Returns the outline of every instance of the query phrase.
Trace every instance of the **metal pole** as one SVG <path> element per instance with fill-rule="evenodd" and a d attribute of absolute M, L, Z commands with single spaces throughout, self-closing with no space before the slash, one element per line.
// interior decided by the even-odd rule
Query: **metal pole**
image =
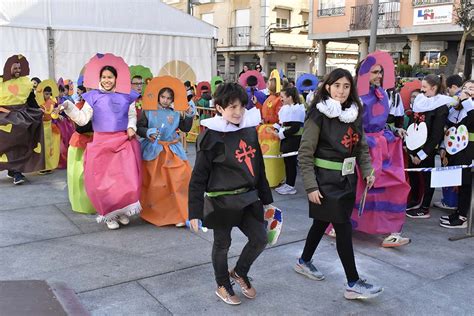
<path fill-rule="evenodd" d="M 47 35 L 48 55 L 48 68 L 49 78 L 54 79 L 55 77 L 54 56 L 54 45 L 55 47 L 54 33 L 53 29 L 51 27 L 47 27 Z"/>
<path fill-rule="evenodd" d="M 473 198 L 472 200 L 473 195 L 471 195 L 470 207 L 470 211 L 468 215 L 468 225 L 466 235 L 454 237 L 450 237 L 449 240 L 451 241 L 455 241 L 474 237 L 473 232 L 473 218 L 474 214 L 473 205 L 474 207 Z M 472 172 L 472 170 L 469 171 Z"/>
<path fill-rule="evenodd" d="M 376 42 L 378 23 L 378 18 L 379 0 L 373 0 L 371 16 L 371 25 L 370 34 L 369 49 L 369 53 L 373 53 L 376 49 Z"/>

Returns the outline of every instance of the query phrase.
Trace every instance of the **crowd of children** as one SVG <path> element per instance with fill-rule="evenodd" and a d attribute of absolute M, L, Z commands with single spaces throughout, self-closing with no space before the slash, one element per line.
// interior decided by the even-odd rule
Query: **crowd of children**
<path fill-rule="evenodd" d="M 405 168 L 433 168 L 438 153 L 444 166 L 470 165 L 474 157 L 474 80 L 463 82 L 459 75 L 447 78 L 447 95 L 443 77 L 429 74 L 420 81 L 408 82 L 400 92 L 395 87 L 393 62 L 387 53 L 375 52 L 363 60 L 357 70 L 357 81 L 347 70 L 335 69 L 319 83 L 314 75 L 306 74 L 295 83 L 286 79 L 279 70 L 273 70 L 267 80 L 260 65 L 256 71 L 244 69 L 237 83 L 225 83 L 221 76 L 194 86 L 166 76 L 153 78 L 150 70 L 142 66 L 127 66 L 122 58 L 109 54 L 97 54 L 86 64 L 83 79 L 74 95 L 72 80 L 28 80 L 29 66 L 23 55 L 12 56 L 6 63 L 1 81 L 0 110 L 0 170 L 7 170 L 15 185 L 25 182 L 23 172 L 37 172 L 44 175 L 67 165 L 68 190 L 72 210 L 84 214 L 98 214 L 97 219 L 111 230 L 130 223 L 129 217 L 138 213 L 145 221 L 157 226 L 174 225 L 181 228 L 188 219 L 192 230 L 198 232 L 200 225 L 213 229 L 214 238 L 211 257 L 217 285 L 216 295 L 227 304 L 237 305 L 242 302 L 232 288 L 233 280 L 246 298 L 254 299 L 257 293 L 248 275 L 251 266 L 267 245 L 264 211 L 273 201 L 271 186 L 281 195 L 295 195 L 297 174 L 300 169 L 309 204 L 309 215 L 312 221 L 303 250 L 294 267 L 295 271 L 313 280 L 322 280 L 326 277 L 314 266 L 312 258 L 325 232 L 336 238 L 337 251 L 347 278 L 344 295 L 348 300 L 377 297 L 383 289 L 360 278 L 355 264 L 352 236 L 353 229 L 372 234 L 387 234 L 382 247 L 397 247 L 409 244 L 410 238 L 400 236 L 406 218 L 428 218 L 434 190 L 430 185 L 430 172 L 405 172 Z M 455 190 L 456 203 L 449 206 L 447 194 L 435 206 L 452 209 L 454 213 L 440 218 L 440 226 L 448 228 L 465 228 L 471 201 L 472 175 L 470 167 L 462 170 L 462 185 Z M 227 259 L 233 226 L 238 228 L 249 238 L 234 268 L 229 271 Z M 196 161 L 192 169 L 179 135 L 190 131 L 196 118 L 201 131 L 196 140 Z M 14 83 L 19 91 L 7 90 Z M 276 148 L 278 153 L 270 156 L 269 150 Z"/>

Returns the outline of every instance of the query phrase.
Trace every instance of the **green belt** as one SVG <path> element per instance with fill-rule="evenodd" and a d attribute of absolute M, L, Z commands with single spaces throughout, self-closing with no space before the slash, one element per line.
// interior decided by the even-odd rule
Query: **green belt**
<path fill-rule="evenodd" d="M 332 161 L 319 158 L 315 158 L 314 161 L 315 166 L 322 168 L 331 170 L 342 171 L 343 167 L 343 163 L 337 162 Z"/>
<path fill-rule="evenodd" d="M 469 140 L 470 142 L 474 142 L 474 133 L 469 133 Z"/>
<path fill-rule="evenodd" d="M 224 191 L 210 192 L 206 192 L 205 195 L 209 197 L 217 197 L 225 195 L 235 195 L 249 191 L 249 189 L 247 188 L 242 188 L 238 189 L 230 191 Z"/>

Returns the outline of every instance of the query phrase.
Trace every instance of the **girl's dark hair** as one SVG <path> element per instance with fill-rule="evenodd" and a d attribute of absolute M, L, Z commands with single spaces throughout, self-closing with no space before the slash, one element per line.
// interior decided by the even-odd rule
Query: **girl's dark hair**
<path fill-rule="evenodd" d="M 299 94 L 297 88 L 293 87 L 288 87 L 283 90 L 286 96 L 291 97 L 293 101 L 293 103 L 299 103 Z"/>
<path fill-rule="evenodd" d="M 114 76 L 116 79 L 117 77 L 117 71 L 114 67 L 110 66 L 106 65 L 108 66 L 104 66 L 100 71 L 100 77 L 101 77 L 103 72 L 107 70 L 111 72 Z"/>
<path fill-rule="evenodd" d="M 52 88 L 48 86 L 46 86 L 43 90 L 43 92 L 50 92 L 51 93 L 52 92 Z"/>
<path fill-rule="evenodd" d="M 424 80 L 431 86 L 436 86 L 436 94 L 444 94 L 446 89 L 444 77 L 443 75 L 437 76 L 439 75 L 432 74 L 428 74 L 430 75 L 426 75 L 423 79 Z"/>
<path fill-rule="evenodd" d="M 167 87 L 165 87 L 161 89 L 158 94 L 158 103 L 160 97 L 163 93 L 168 92 L 171 96 L 172 102 L 174 102 L 174 92 L 171 88 Z"/>
<path fill-rule="evenodd" d="M 34 77 L 30 80 L 33 81 L 34 81 L 38 84 L 42 82 L 41 81 L 38 77 Z"/>
<path fill-rule="evenodd" d="M 248 102 L 248 96 L 246 92 L 243 87 L 239 84 L 235 83 L 224 83 L 219 85 L 214 94 L 214 103 L 220 106 L 224 109 L 237 100 L 239 100 L 244 107 Z"/>
<path fill-rule="evenodd" d="M 64 86 L 60 85 L 58 87 L 59 92 L 65 92 L 66 91 Z"/>
<path fill-rule="evenodd" d="M 342 104 L 343 107 L 347 107 L 354 103 L 356 103 L 359 109 L 359 113 L 363 112 L 362 111 L 362 107 L 353 78 L 349 71 L 341 68 L 337 68 L 324 78 L 324 80 L 320 88 L 318 89 L 316 94 L 312 101 L 311 108 L 315 108 L 317 104 L 330 98 L 330 93 L 326 90 L 326 85 L 330 86 L 335 83 L 339 79 L 344 77 L 349 81 L 351 86 L 350 93 L 346 102 Z"/>
<path fill-rule="evenodd" d="M 77 89 L 82 91 L 85 92 L 86 92 L 86 88 L 82 85 L 79 85 L 77 88 Z"/>

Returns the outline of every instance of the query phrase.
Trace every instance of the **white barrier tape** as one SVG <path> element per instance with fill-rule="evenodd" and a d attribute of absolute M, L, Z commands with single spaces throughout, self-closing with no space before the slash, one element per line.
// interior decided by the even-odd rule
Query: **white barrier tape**
<path fill-rule="evenodd" d="M 295 152 L 284 153 L 286 154 L 272 155 L 263 155 L 263 158 L 282 158 L 287 157 L 294 156 L 298 155 L 298 151 L 293 151 Z"/>
<path fill-rule="evenodd" d="M 405 169 L 405 171 L 410 172 L 430 172 L 435 170 L 436 171 L 450 170 L 462 168 L 473 168 L 474 166 L 474 164 L 470 164 L 472 165 L 463 165 L 451 166 L 443 167 L 425 168 L 409 168 Z"/>

